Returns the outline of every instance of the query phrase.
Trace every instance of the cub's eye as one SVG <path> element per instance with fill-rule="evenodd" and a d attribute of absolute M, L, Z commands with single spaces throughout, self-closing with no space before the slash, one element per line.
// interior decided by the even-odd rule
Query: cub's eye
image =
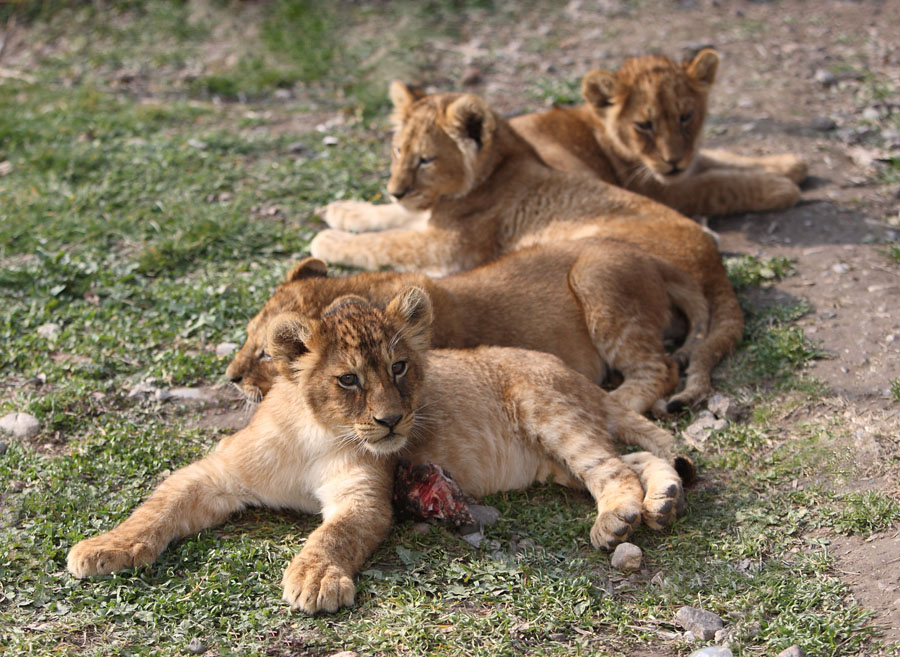
<path fill-rule="evenodd" d="M 259 360 L 264 361 L 270 361 L 272 360 L 272 356 L 268 354 L 265 350 L 261 350 L 258 356 Z"/>
<path fill-rule="evenodd" d="M 357 375 L 350 373 L 344 374 L 338 377 L 338 381 L 341 386 L 345 388 L 352 388 L 358 386 L 358 379 Z"/>
<path fill-rule="evenodd" d="M 647 121 L 645 122 L 637 122 L 634 124 L 636 129 L 642 132 L 653 132 L 653 121 Z"/>
<path fill-rule="evenodd" d="M 395 157 L 399 157 L 401 154 L 401 150 L 399 146 L 394 146 L 392 149 L 392 153 Z"/>
<path fill-rule="evenodd" d="M 691 112 L 689 112 L 680 116 L 680 120 L 682 124 L 686 124 L 690 122 L 693 116 Z"/>
<path fill-rule="evenodd" d="M 391 369 L 392 374 L 398 377 L 404 375 L 407 369 L 407 365 L 406 361 L 398 361 L 392 364 Z"/>
<path fill-rule="evenodd" d="M 434 161 L 435 157 L 420 157 L 419 160 L 418 165 L 421 166 L 426 166 L 430 164 Z"/>

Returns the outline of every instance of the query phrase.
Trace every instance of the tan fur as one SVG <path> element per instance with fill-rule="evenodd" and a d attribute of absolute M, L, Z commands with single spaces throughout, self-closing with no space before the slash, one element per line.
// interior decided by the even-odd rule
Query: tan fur
<path fill-rule="evenodd" d="M 801 158 L 788 154 L 754 158 L 724 152 L 699 149 L 709 93 L 719 62 L 716 52 L 707 48 L 682 65 L 657 54 L 627 59 L 616 73 L 595 69 L 582 80 L 582 94 L 587 102 L 575 108 L 558 107 L 546 112 L 515 117 L 510 122 L 548 164 L 564 171 L 591 173 L 606 181 L 657 200 L 686 214 L 724 214 L 748 211 L 762 211 L 790 207 L 799 199 L 800 191 L 796 184 L 806 177 L 807 165 Z"/>
<path fill-rule="evenodd" d="M 329 262 L 371 269 L 387 266 L 403 270 L 418 270 L 441 275 L 470 268 L 529 245 L 597 237 L 621 239 L 666 263 L 686 271 L 701 288 L 710 305 L 709 335 L 686 347 L 680 355 L 689 362 L 685 389 L 669 402 L 675 407 L 696 402 L 708 393 L 710 370 L 735 344 L 742 332 L 743 319 L 713 238 L 696 223 L 660 204 L 586 175 L 567 174 L 548 167 L 515 131 L 479 98 L 473 95 L 437 94 L 414 99 L 391 94 L 406 103 L 394 108 L 399 128 L 393 137 L 395 150 L 388 190 L 411 213 L 428 212 L 427 222 L 421 230 L 392 228 L 359 234 L 335 230 L 321 231 L 309 246 L 312 254 Z"/>
<path fill-rule="evenodd" d="M 285 310 L 316 318 L 335 298 L 348 294 L 357 294 L 382 306 L 402 287 L 415 284 L 427 290 L 434 303 L 433 346 L 462 348 L 484 344 L 521 347 L 554 354 L 578 372 L 601 384 L 609 368 L 620 371 L 625 380 L 611 395 L 629 408 L 644 413 L 677 384 L 677 368 L 662 346 L 665 332 L 673 323 L 673 305 L 686 315 L 688 351 L 708 333 L 709 308 L 698 285 L 684 272 L 641 252 L 622 241 L 593 239 L 579 242 L 561 242 L 517 251 L 481 267 L 438 280 L 421 275 L 390 272 L 367 273 L 338 278 L 326 278 L 324 262 L 311 258 L 296 265 L 257 315 L 248 323 L 246 340 L 225 373 L 254 402 L 269 390 L 277 370 L 266 351 L 266 330 L 271 319 Z"/>
<path fill-rule="evenodd" d="M 284 600 L 305 612 L 332 611 L 354 602 L 353 576 L 387 533 L 391 522 L 391 480 L 396 457 L 404 456 L 415 464 L 438 463 L 450 471 L 464 492 L 476 496 L 523 487 L 551 476 L 564 485 L 585 487 L 596 499 L 598 514 L 590 533 L 593 545 L 607 549 L 627 538 L 643 517 L 652 528 L 670 525 L 683 494 L 676 470 L 657 456 L 641 452 L 620 459 L 612 447 L 611 434 L 631 442 L 660 443 L 659 433 L 672 437 L 648 420 L 611 400 L 602 390 L 548 354 L 496 347 L 462 351 L 426 351 L 433 308 L 423 289 L 404 289 L 381 311 L 354 297 L 336 299 L 318 320 L 287 312 L 269 323 L 269 341 L 280 376 L 247 428 L 221 441 L 209 456 L 170 475 L 128 519 L 106 534 L 79 542 L 68 552 L 68 569 L 79 578 L 151 563 L 171 541 L 203 529 L 250 505 L 284 508 L 322 514 L 323 520 L 284 572 Z"/>

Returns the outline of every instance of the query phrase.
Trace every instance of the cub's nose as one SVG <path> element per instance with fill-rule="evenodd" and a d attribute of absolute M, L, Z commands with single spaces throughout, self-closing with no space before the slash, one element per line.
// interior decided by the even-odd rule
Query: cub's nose
<path fill-rule="evenodd" d="M 395 199 L 400 200 L 410 192 L 410 188 L 406 188 L 401 190 L 391 192 L 393 191 L 388 190 L 389 194 Z"/>
<path fill-rule="evenodd" d="M 240 375 L 235 376 L 229 377 L 230 381 L 235 384 L 239 384 L 242 380 L 243 377 Z"/>
<path fill-rule="evenodd" d="M 375 417 L 374 420 L 377 424 L 384 426 L 390 429 L 393 429 L 403 417 L 401 413 L 387 416 L 381 418 Z"/>

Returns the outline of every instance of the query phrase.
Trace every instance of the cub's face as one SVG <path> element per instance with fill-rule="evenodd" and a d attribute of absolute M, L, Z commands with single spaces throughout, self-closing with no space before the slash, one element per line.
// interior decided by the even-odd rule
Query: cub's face
<path fill-rule="evenodd" d="M 267 330 L 271 320 L 283 312 L 295 312 L 307 315 L 317 314 L 333 300 L 320 284 L 327 276 L 327 264 L 315 258 L 306 258 L 290 269 L 283 282 L 247 326 L 247 339 L 226 369 L 226 377 L 236 385 L 250 402 L 258 404 L 271 388 L 279 372 L 267 346 Z"/>
<path fill-rule="evenodd" d="M 413 116 L 394 135 L 391 152 L 391 175 L 387 189 L 393 199 L 411 211 L 428 210 L 441 196 L 455 196 L 463 191 L 466 183 L 464 157 L 458 146 L 435 122 L 435 113 L 429 110 L 434 108 L 424 107 Z"/>
<path fill-rule="evenodd" d="M 247 339 L 226 369 L 226 377 L 233 382 L 251 403 L 259 403 L 269 391 L 278 372 L 266 347 L 266 329 L 270 319 L 282 311 L 293 309 L 291 304 L 284 304 L 289 299 L 282 295 L 278 300 L 279 303 L 274 303 L 276 296 L 269 300 L 266 305 L 247 325 Z"/>
<path fill-rule="evenodd" d="M 422 380 L 423 353 L 430 339 L 431 306 L 427 296 L 420 288 L 410 288 L 396 297 L 383 312 L 360 298 L 349 296 L 338 299 L 323 313 L 321 319 L 307 319 L 293 313 L 283 314 L 273 320 L 269 328 L 268 337 L 278 369 L 298 390 L 319 422 L 330 429 L 341 445 L 357 445 L 375 454 L 390 454 L 403 448 L 415 426 Z"/>
<path fill-rule="evenodd" d="M 618 144 L 620 151 L 625 152 L 648 173 L 664 184 L 679 180 L 689 171 L 697 151 L 707 108 L 708 90 L 714 78 L 718 57 L 713 50 L 704 50 L 692 61 L 680 66 L 665 57 L 647 56 L 627 60 L 616 74 L 596 70 L 586 75 L 582 83 L 583 94 L 600 120 L 606 126 L 607 134 Z"/>
<path fill-rule="evenodd" d="M 395 80 L 389 89 L 394 106 L 392 117 L 394 128 L 391 174 L 387 189 L 393 200 L 412 211 L 429 210 L 442 197 L 456 198 L 467 194 L 483 174 L 481 170 L 488 158 L 486 154 L 490 153 L 496 126 L 496 117 L 483 100 L 470 94 L 439 94 L 425 95 Z"/>

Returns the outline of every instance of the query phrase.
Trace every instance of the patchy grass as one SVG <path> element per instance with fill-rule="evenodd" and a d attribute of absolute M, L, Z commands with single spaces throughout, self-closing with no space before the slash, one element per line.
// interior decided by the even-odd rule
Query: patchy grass
<path fill-rule="evenodd" d="M 641 528 L 633 540 L 644 549 L 645 570 L 626 578 L 588 544 L 594 507 L 585 496 L 549 485 L 487 499 L 503 513 L 478 552 L 439 527 L 422 535 L 400 524 L 359 575 L 357 607 L 314 619 L 289 612 L 280 601 L 280 574 L 317 522 L 316 518 L 255 510 L 174 544 L 152 566 L 82 582 L 67 575 L 64 556 L 76 541 L 112 527 L 129 513 L 164 475 L 206 453 L 222 432 L 196 427 L 197 407 L 128 398 L 131 387 L 150 378 L 162 386 L 217 384 L 226 365 L 213 351 L 218 342 L 243 340 L 243 326 L 319 227 L 312 210 L 335 197 L 372 198 L 383 184 L 387 161 L 383 121 L 362 119 L 385 102 L 379 76 L 402 69 L 401 36 L 424 53 L 407 71 L 426 65 L 431 52 L 422 27 L 442 20 L 441 35 L 459 28 L 448 16 L 489 15 L 493 7 L 469 2 L 423 2 L 372 59 L 386 19 L 361 4 L 341 5 L 350 20 L 365 24 L 358 51 L 323 41 L 335 19 L 326 7 L 312 17 L 309 3 L 212 3 L 207 14 L 191 14 L 189 4 L 158 1 L 114 4 L 106 14 L 92 4 L 31 3 L 34 39 L 59 36 L 33 72 L 36 83 L 0 82 L 0 157 L 13 167 L 0 180 L 0 341 L 0 412 L 29 411 L 43 424 L 39 435 L 29 441 L 11 440 L 0 460 L 0 643 L 8 654 L 182 655 L 195 637 L 219 655 L 320 655 L 351 649 L 367 655 L 516 655 L 621 654 L 657 646 L 671 654 L 687 654 L 698 646 L 679 640 L 672 618 L 680 605 L 699 604 L 725 617 L 736 656 L 774 654 L 795 643 L 814 655 L 863 654 L 871 645 L 866 610 L 858 607 L 833 570 L 826 543 L 814 530 L 864 534 L 898 524 L 897 502 L 876 494 L 844 494 L 828 486 L 850 475 L 833 463 L 828 426 L 789 436 L 774 424 L 783 390 L 813 390 L 800 374 L 804 363 L 823 354 L 793 325 L 806 306 L 759 306 L 744 297 L 748 328 L 738 352 L 722 370 L 737 395 L 754 400 L 753 420 L 718 431 L 705 452 L 694 454 L 703 477 L 673 530 L 661 534 Z M 198 77 L 186 74 L 228 16 L 265 10 L 260 30 L 235 44 L 235 61 Z M 315 129 L 284 131 L 284 123 L 310 109 L 332 109 L 341 91 L 348 121 L 332 130 L 340 144 L 326 147 Z M 747 290 L 790 273 L 790 262 L 743 257 L 727 263 L 736 287 Z M 274 91 L 287 85 L 297 96 L 276 107 Z M 211 102 L 244 94 L 253 103 L 239 106 Z M 303 25 L 311 32 L 307 44 L 288 40 Z M 52 321 L 60 330 L 43 338 L 37 330 Z M 89 23 L 94 39 L 77 38 Z M 398 13 L 411 7 L 399 2 L 388 9 Z"/>
<path fill-rule="evenodd" d="M 790 274 L 793 269 L 793 264 L 790 258 L 782 257 L 761 258 L 751 255 L 743 254 L 726 258 L 725 265 L 731 282 L 735 289 L 739 291 L 749 286 L 758 286 L 779 280 Z"/>

